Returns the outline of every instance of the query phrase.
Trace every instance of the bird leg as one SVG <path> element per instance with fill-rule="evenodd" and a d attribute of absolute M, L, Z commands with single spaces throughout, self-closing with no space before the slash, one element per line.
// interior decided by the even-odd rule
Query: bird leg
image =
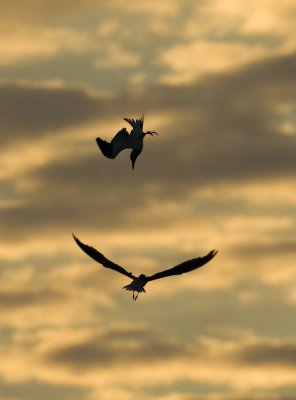
<path fill-rule="evenodd" d="M 133 292 L 133 300 L 136 300 L 138 296 L 139 293 L 144 292 L 145 292 L 144 286 L 146 283 L 145 277 L 141 275 L 137 278 L 136 278 L 129 284 L 122 288 Z"/>

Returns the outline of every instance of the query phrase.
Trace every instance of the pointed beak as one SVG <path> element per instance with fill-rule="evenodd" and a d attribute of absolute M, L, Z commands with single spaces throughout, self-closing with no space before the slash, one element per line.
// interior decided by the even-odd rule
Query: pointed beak
<path fill-rule="evenodd" d="M 137 158 L 140 153 L 141 152 L 136 152 L 134 149 L 131 153 L 130 157 L 132 164 L 132 168 L 134 171 L 135 163 Z"/>

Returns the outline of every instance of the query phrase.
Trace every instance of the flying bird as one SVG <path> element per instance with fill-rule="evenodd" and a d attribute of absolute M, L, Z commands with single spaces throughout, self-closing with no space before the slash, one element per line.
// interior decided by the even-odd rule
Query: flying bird
<path fill-rule="evenodd" d="M 150 276 L 148 276 L 141 274 L 137 277 L 122 267 L 108 259 L 101 253 L 94 248 L 83 243 L 73 234 L 73 237 L 77 244 L 85 253 L 96 261 L 104 267 L 109 268 L 122 274 L 132 279 L 131 283 L 122 288 L 133 292 L 133 299 L 136 300 L 140 292 L 145 292 L 144 286 L 149 282 L 158 279 L 163 278 L 174 275 L 180 275 L 194 270 L 201 267 L 207 263 L 217 254 L 217 250 L 211 250 L 208 254 L 204 256 L 191 259 L 175 266 L 171 268 L 154 274 Z"/>
<path fill-rule="evenodd" d="M 154 131 L 150 131 L 144 132 L 143 130 L 144 118 L 144 114 L 140 119 L 136 119 L 122 118 L 132 126 L 132 129 L 130 133 L 125 129 L 127 128 L 122 128 L 113 138 L 110 143 L 98 137 L 95 139 L 103 155 L 110 159 L 114 159 L 122 150 L 130 148 L 132 151 L 130 157 L 132 164 L 132 168 L 134 169 L 136 159 L 142 151 L 143 147 L 143 143 L 144 137 L 148 134 L 152 136 L 154 134 L 159 135 Z"/>

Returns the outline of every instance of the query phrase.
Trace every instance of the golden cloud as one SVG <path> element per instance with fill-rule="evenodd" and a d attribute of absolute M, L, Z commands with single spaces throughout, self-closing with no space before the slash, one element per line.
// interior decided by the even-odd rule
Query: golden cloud
<path fill-rule="evenodd" d="M 76 31 L 70 28 L 45 28 L 35 27 L 35 28 L 20 26 L 13 30 L 5 33 L 2 32 L 0 43 L 0 65 L 16 64 L 21 62 L 24 63 L 28 61 L 36 60 L 44 58 L 52 58 L 62 53 L 69 52 L 79 54 L 84 53 L 95 47 L 94 42 L 89 33 Z"/>
<path fill-rule="evenodd" d="M 76 328 L 74 336 L 72 330 L 53 329 L 42 331 L 33 336 L 25 335 L 15 337 L 9 348 L 3 349 L 2 355 L 1 372 L 7 381 L 23 381 L 29 379 L 40 379 L 44 382 L 50 383 L 69 384 L 74 381 L 78 387 L 87 385 L 95 390 L 102 386 L 108 391 L 125 386 L 128 380 L 131 391 L 135 391 L 139 386 L 144 387 L 149 380 L 149 387 L 156 385 L 169 385 L 181 380 L 206 383 L 210 385 L 226 384 L 230 391 L 240 391 L 247 394 L 251 389 L 263 390 L 280 388 L 284 385 L 292 385 L 295 380 L 295 339 L 274 339 L 252 335 L 246 335 L 234 340 L 225 340 L 214 337 L 197 337 L 195 341 L 186 343 L 163 337 L 150 329 L 130 326 L 123 329 L 119 327 L 99 330 Z M 24 367 L 30 362 L 30 368 Z M 100 378 L 99 383 L 97 377 L 99 373 Z"/>

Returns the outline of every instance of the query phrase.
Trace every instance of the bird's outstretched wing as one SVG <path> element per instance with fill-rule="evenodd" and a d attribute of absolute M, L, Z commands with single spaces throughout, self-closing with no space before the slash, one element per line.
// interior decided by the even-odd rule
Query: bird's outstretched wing
<path fill-rule="evenodd" d="M 133 120 L 135 119 L 123 118 L 123 119 L 131 125 L 133 129 L 137 129 L 138 127 L 142 130 L 141 131 L 143 130 L 144 118 L 144 113 L 140 119 Z"/>
<path fill-rule="evenodd" d="M 107 158 L 115 158 L 118 154 L 118 153 L 127 148 L 130 148 L 130 136 L 126 129 L 127 128 L 122 128 L 113 138 L 110 143 L 100 138 L 96 138 L 96 141 L 102 152 Z"/>
<path fill-rule="evenodd" d="M 130 136 L 126 128 L 122 128 L 114 137 L 111 141 L 111 143 L 117 155 L 120 151 L 121 151 L 127 148 L 130 148 Z"/>
<path fill-rule="evenodd" d="M 158 279 L 173 275 L 180 275 L 194 270 L 200 267 L 201 267 L 207 263 L 217 254 L 217 250 L 211 250 L 206 256 L 202 257 L 195 258 L 184 262 L 178 265 L 166 270 L 156 273 L 153 275 L 146 277 L 147 281 L 155 280 Z"/>
<path fill-rule="evenodd" d="M 94 248 L 83 243 L 73 234 L 73 237 L 78 246 L 89 256 L 106 268 L 109 268 L 122 274 L 132 279 L 136 279 L 136 278 L 132 273 L 128 272 L 122 267 L 116 264 L 108 259 L 101 253 Z"/>

